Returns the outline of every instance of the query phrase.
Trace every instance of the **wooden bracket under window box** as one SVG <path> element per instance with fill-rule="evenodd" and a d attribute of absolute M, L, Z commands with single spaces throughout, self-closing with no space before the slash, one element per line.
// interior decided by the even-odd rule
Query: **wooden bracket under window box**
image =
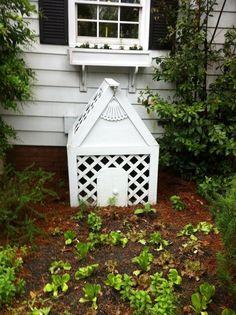
<path fill-rule="evenodd" d="M 70 48 L 69 51 L 70 65 L 76 65 L 81 66 L 80 91 L 85 93 L 87 90 L 86 77 L 87 79 L 87 66 L 127 67 L 133 69 L 130 73 L 129 80 L 129 93 L 135 93 L 136 89 L 136 76 L 138 72 L 139 67 L 150 67 L 152 63 L 152 59 L 150 55 L 149 51 L 137 50 L 131 50 L 99 49 L 73 48 Z"/>

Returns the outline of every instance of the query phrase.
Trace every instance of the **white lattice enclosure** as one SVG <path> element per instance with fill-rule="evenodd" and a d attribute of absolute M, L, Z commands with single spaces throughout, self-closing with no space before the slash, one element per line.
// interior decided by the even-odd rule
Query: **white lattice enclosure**
<path fill-rule="evenodd" d="M 69 134 L 67 149 L 68 155 L 68 161 L 70 192 L 70 200 L 71 206 L 77 206 L 80 199 L 93 204 L 104 206 L 108 204 L 110 198 L 115 198 L 116 205 L 120 206 L 131 205 L 148 202 L 156 204 L 159 146 L 138 115 L 120 89 L 118 88 L 119 84 L 115 81 L 111 79 L 105 79 L 101 86 L 89 102 L 81 116 L 75 122 Z"/>

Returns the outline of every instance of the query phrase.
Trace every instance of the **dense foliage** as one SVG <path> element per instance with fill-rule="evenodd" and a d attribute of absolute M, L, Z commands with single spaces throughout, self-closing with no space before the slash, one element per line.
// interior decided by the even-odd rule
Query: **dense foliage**
<path fill-rule="evenodd" d="M 218 255 L 218 273 L 221 279 L 227 286 L 233 297 L 236 303 L 236 176 L 232 179 L 231 185 L 226 194 L 222 195 L 218 195 L 213 203 L 212 207 L 212 211 L 218 228 L 221 233 L 224 246 L 224 251 Z"/>
<path fill-rule="evenodd" d="M 170 28 L 170 36 L 175 35 L 176 40 L 173 51 L 166 57 L 157 59 L 157 67 L 154 73 L 154 79 L 158 81 L 162 80 L 175 84 L 175 93 L 167 99 L 147 89 L 143 95 L 143 103 L 147 106 L 148 110 L 156 112 L 160 123 L 164 129 L 163 138 L 159 140 L 161 151 L 160 157 L 162 165 L 169 166 L 183 176 L 198 180 L 198 192 L 213 203 L 212 210 L 224 244 L 224 250 L 218 257 L 218 273 L 221 279 L 225 283 L 234 297 L 236 296 L 235 276 L 236 268 L 236 238 L 236 203 L 236 179 L 234 178 L 236 163 L 236 35 L 236 29 L 228 30 L 225 35 L 225 42 L 222 48 L 217 49 L 212 43 L 214 39 L 208 32 L 208 20 L 216 4 L 216 0 L 200 1 L 182 0 L 180 3 L 176 28 Z M 208 74 L 217 70 L 218 76 L 212 84 L 207 84 Z M 194 296 L 195 307 L 202 308 L 201 297 L 197 292 Z"/>
<path fill-rule="evenodd" d="M 221 174 L 229 175 L 235 167 L 236 147 L 235 137 L 236 133 L 236 84 L 235 80 L 236 68 L 235 52 L 236 48 L 236 33 L 234 29 L 226 32 L 224 49 L 216 50 L 208 40 L 210 36 L 207 32 L 208 19 L 216 2 L 215 0 L 194 2 L 189 0 L 184 0 L 179 7 L 179 11 L 176 29 L 169 30 L 176 35 L 175 52 L 164 58 L 157 58 L 157 67 L 154 73 L 154 80 L 162 80 L 175 84 L 175 96 L 165 99 L 149 90 L 145 91 L 145 96 L 143 100 L 149 111 L 153 111 L 158 114 L 159 122 L 164 128 L 164 137 L 159 140 L 161 147 L 160 159 L 162 164 L 173 168 L 185 177 L 203 179 L 205 175 L 209 176 Z M 221 74 L 207 90 L 207 72 L 212 64 L 217 67 Z"/>
<path fill-rule="evenodd" d="M 24 232 L 20 234 L 28 240 L 32 241 L 36 228 L 30 218 L 32 211 L 34 211 L 34 205 L 42 201 L 47 194 L 56 195 L 50 189 L 45 188 L 45 184 L 52 178 L 53 174 L 44 171 L 40 169 L 36 170 L 29 168 L 23 171 L 16 171 L 9 167 L 5 167 L 4 174 L 0 176 L 0 228 L 2 232 L 12 236 L 19 236 L 19 231 Z"/>
<path fill-rule="evenodd" d="M 21 256 L 25 253 L 24 247 L 19 250 L 15 247 L 9 247 L 4 248 L 0 247 L 0 308 L 4 304 L 11 302 L 13 298 L 24 290 L 25 281 L 17 276 L 22 266 L 23 261 Z"/>
<path fill-rule="evenodd" d="M 29 44 L 33 40 L 34 36 L 32 32 L 29 28 L 28 23 L 23 17 L 28 16 L 35 11 L 35 7 L 31 4 L 29 0 L 1 0 L 0 9 L 0 51 L 1 49 L 0 58 L 0 108 L 6 109 L 10 109 L 14 111 L 18 111 L 18 104 L 19 104 L 29 99 L 31 94 L 30 90 L 30 86 L 33 78 L 33 74 L 32 70 L 26 67 L 26 64 L 22 56 L 23 49 L 22 47 Z M 15 136 L 14 130 L 4 122 L 1 116 L 0 118 L 0 157 L 3 157 L 7 148 L 9 147 L 8 140 Z"/>

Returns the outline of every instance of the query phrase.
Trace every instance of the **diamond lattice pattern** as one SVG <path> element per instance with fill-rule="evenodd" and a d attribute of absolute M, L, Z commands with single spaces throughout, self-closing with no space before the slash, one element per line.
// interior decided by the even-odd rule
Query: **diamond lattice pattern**
<path fill-rule="evenodd" d="M 113 155 L 105 156 L 100 155 L 98 156 L 77 156 L 77 165 L 78 187 L 78 198 L 88 202 L 92 204 L 96 204 L 97 198 L 97 175 L 100 170 L 105 167 L 115 167 L 124 169 L 128 174 L 128 205 L 135 205 L 140 203 L 144 203 L 148 202 L 149 179 L 150 157 L 149 155 Z"/>

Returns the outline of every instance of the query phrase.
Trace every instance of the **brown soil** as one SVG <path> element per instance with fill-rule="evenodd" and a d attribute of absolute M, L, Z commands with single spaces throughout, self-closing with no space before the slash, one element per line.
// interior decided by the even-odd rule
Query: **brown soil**
<path fill-rule="evenodd" d="M 124 249 L 120 246 L 102 246 L 93 251 L 82 261 L 78 261 L 74 253 L 74 246 L 65 246 L 63 234 L 68 228 L 76 231 L 78 240 L 86 241 L 89 231 L 85 219 L 80 222 L 73 219 L 73 215 L 78 212 L 78 208 L 69 208 L 68 203 L 68 192 L 62 189 L 64 196 L 59 200 L 51 200 L 37 210 L 45 215 L 45 219 L 38 219 L 37 224 L 46 234 L 38 236 L 35 242 L 37 250 L 30 250 L 28 254 L 24 259 L 24 267 L 21 273 L 26 282 L 26 291 L 23 297 L 13 303 L 8 309 L 0 309 L 0 314 L 29 314 L 29 303 L 33 304 L 35 297 L 34 307 L 52 305 L 51 315 L 67 314 L 63 311 L 68 310 L 70 315 L 84 315 L 88 314 L 109 315 L 133 315 L 128 303 L 122 301 L 116 291 L 104 284 L 108 272 L 106 263 L 109 259 L 117 262 L 116 270 L 121 274 L 126 273 L 130 275 L 138 267 L 131 262 L 133 257 L 139 254 L 143 247 L 140 243 L 130 241 Z M 156 214 L 145 215 L 141 217 L 134 216 L 134 207 L 120 208 L 113 208 L 109 207 L 97 209 L 97 213 L 101 216 L 103 222 L 102 227 L 102 233 L 107 233 L 113 230 L 119 230 L 125 233 L 132 231 L 140 232 L 144 230 L 147 235 L 154 231 L 160 231 L 163 237 L 172 243 L 166 249 L 174 255 L 174 261 L 168 267 L 173 266 L 181 273 L 184 269 L 184 264 L 187 258 L 193 261 L 199 260 L 201 264 L 201 269 L 197 275 L 183 275 L 182 285 L 176 290 L 178 305 L 178 314 L 192 314 L 189 305 L 191 301 L 191 295 L 202 282 L 207 281 L 216 286 L 216 294 L 208 309 L 209 315 L 220 315 L 224 306 L 233 307 L 230 297 L 226 293 L 225 288 L 221 286 L 216 277 L 216 253 L 223 248 L 219 235 L 212 233 L 208 235 L 199 233 L 200 250 L 195 255 L 191 252 L 184 252 L 181 248 L 188 238 L 176 236 L 177 232 L 189 223 L 196 224 L 202 221 L 213 222 L 206 202 L 196 194 L 194 184 L 178 178 L 166 172 L 162 172 L 159 177 L 158 203 L 154 206 L 157 210 Z M 50 280 L 49 268 L 52 262 L 60 259 L 71 263 L 69 290 L 65 293 L 60 295 L 58 299 L 53 299 L 50 295 L 43 292 L 44 285 Z M 102 294 L 98 299 L 98 309 L 96 313 L 92 311 L 89 303 L 81 304 L 79 300 L 83 294 L 82 289 L 86 281 L 101 284 Z M 75 281 L 74 274 L 78 268 L 93 263 L 99 263 L 99 270 L 92 276 L 85 280 Z M 158 264 L 158 258 L 162 253 L 154 250 L 154 246 L 149 246 L 155 258 L 149 274 L 153 274 L 157 271 L 162 271 L 166 274 L 165 266 Z M 180 196 L 187 206 L 186 210 L 178 211 L 172 208 L 169 198 L 174 194 Z M 140 284 L 137 289 L 145 289 L 145 284 Z M 56 228 L 63 233 L 53 235 Z M 24 303 L 27 300 L 31 302 Z"/>

